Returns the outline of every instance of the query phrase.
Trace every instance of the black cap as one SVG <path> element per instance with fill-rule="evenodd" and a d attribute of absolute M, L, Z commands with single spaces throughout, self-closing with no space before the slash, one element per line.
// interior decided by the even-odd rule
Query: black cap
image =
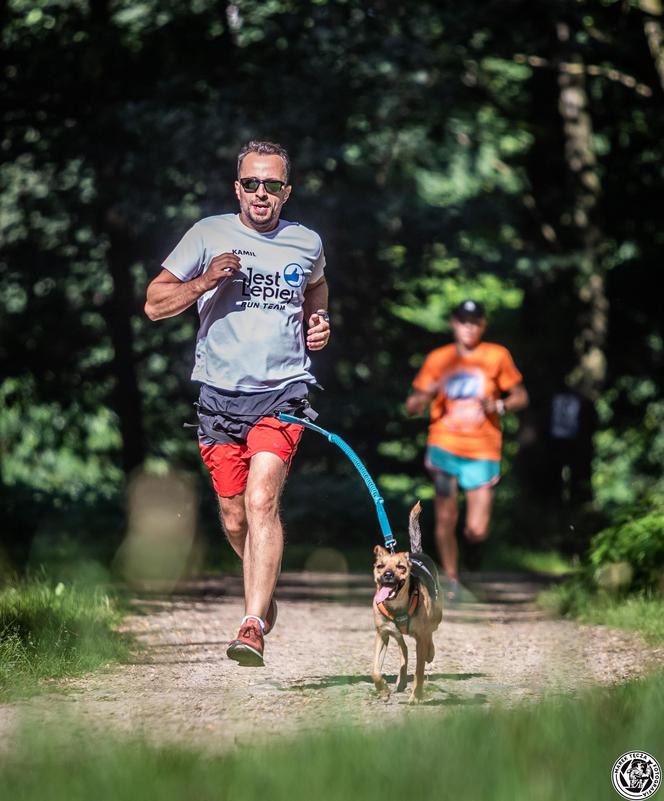
<path fill-rule="evenodd" d="M 473 300 L 467 299 L 456 306 L 452 311 L 452 317 L 460 321 L 473 320 L 484 320 L 486 316 L 485 310 L 482 304 Z"/>

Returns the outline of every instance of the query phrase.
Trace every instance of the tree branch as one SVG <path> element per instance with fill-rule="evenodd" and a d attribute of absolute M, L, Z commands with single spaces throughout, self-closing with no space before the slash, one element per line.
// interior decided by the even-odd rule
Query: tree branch
<path fill-rule="evenodd" d="M 634 77 L 622 71 L 612 68 L 596 65 L 589 65 L 571 62 L 564 62 L 554 65 L 547 59 L 534 55 L 515 53 L 512 58 L 516 63 L 525 64 L 534 67 L 555 67 L 560 72 L 565 72 L 571 75 L 587 75 L 604 77 L 612 81 L 619 82 L 628 88 L 632 89 L 642 96 L 651 97 L 654 91 L 648 86 L 640 82 Z M 664 60 L 661 66 L 664 70 Z M 661 77 L 664 81 L 664 71 Z M 661 29 L 660 31 L 660 42 L 661 40 Z"/>

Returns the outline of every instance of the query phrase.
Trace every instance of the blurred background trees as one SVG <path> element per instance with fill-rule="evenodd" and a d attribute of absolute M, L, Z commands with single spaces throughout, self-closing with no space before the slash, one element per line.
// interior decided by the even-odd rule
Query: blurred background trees
<path fill-rule="evenodd" d="M 664 428 L 662 303 L 654 285 L 664 233 L 661 217 L 664 61 L 659 0 L 496 0 L 478 5 L 382 0 L 191 0 L 166 4 L 131 0 L 10 0 L 2 5 L 2 112 L 0 230 L 1 487 L 6 560 L 20 564 L 46 542 L 85 541 L 112 553 L 123 530 L 127 478 L 143 465 L 151 471 L 187 470 L 200 480 L 203 528 L 216 533 L 214 501 L 193 438 L 181 425 L 192 418 L 195 389 L 189 380 L 196 326 L 195 311 L 152 325 L 141 312 L 146 284 L 187 227 L 200 216 L 236 210 L 233 188 L 236 150 L 250 138 L 276 139 L 290 149 L 295 190 L 284 215 L 319 230 L 326 245 L 334 338 L 313 364 L 324 391 L 314 399 L 323 425 L 347 438 L 377 478 L 396 528 L 405 524 L 407 506 L 415 497 L 432 498 L 422 464 L 426 423 L 405 418 L 402 402 L 425 353 L 448 340 L 449 308 L 469 295 L 485 303 L 491 316 L 488 336 L 509 346 L 526 378 L 532 405 L 519 421 L 507 419 L 506 476 L 498 495 L 496 534 L 509 542 L 581 552 L 598 529 L 629 508 L 652 509 L 663 498 Z M 283 501 L 291 542 L 368 544 L 377 534 L 371 501 L 344 457 L 311 433 L 304 440 Z"/>

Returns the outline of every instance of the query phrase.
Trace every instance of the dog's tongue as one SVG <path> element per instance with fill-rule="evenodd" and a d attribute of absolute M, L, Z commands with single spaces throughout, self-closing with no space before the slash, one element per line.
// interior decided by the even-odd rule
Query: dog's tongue
<path fill-rule="evenodd" d="M 383 586 L 378 588 L 375 594 L 374 599 L 374 603 L 378 604 L 388 599 L 392 591 L 392 588 Z"/>

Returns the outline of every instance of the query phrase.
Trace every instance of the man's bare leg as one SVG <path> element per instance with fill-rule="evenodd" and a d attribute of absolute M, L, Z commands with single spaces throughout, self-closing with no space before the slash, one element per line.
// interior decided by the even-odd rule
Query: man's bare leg
<path fill-rule="evenodd" d="M 245 501 L 245 492 L 229 497 L 218 497 L 221 525 L 229 543 L 242 562 L 244 562 L 245 548 L 248 529 Z M 265 612 L 268 619 L 263 618 L 264 622 L 271 628 L 276 617 L 276 604 L 270 617 L 269 609 Z M 271 603 L 275 604 L 273 598 Z"/>
<path fill-rule="evenodd" d="M 458 517 L 458 510 L 456 494 L 456 489 L 453 494 L 447 497 L 436 495 L 435 500 L 435 535 L 438 552 L 445 572 L 449 579 L 458 580 L 458 548 L 456 536 L 456 528 Z"/>
<path fill-rule="evenodd" d="M 283 552 L 283 530 L 279 515 L 279 503 L 288 467 L 277 455 L 267 452 L 259 452 L 252 456 L 245 495 L 245 505 L 248 530 L 246 536 L 243 559 L 245 606 L 245 615 L 257 616 L 264 620 L 279 574 Z"/>
<path fill-rule="evenodd" d="M 495 492 L 494 487 L 486 486 L 466 491 L 466 513 L 464 534 L 471 543 L 479 543 L 487 538 L 490 524 L 493 500 Z"/>
<path fill-rule="evenodd" d="M 241 493 L 237 495 L 229 497 L 218 497 L 219 508 L 220 512 L 220 518 L 224 532 L 229 543 L 240 559 L 244 559 L 245 544 L 248 530 L 245 506 L 245 494 Z"/>

